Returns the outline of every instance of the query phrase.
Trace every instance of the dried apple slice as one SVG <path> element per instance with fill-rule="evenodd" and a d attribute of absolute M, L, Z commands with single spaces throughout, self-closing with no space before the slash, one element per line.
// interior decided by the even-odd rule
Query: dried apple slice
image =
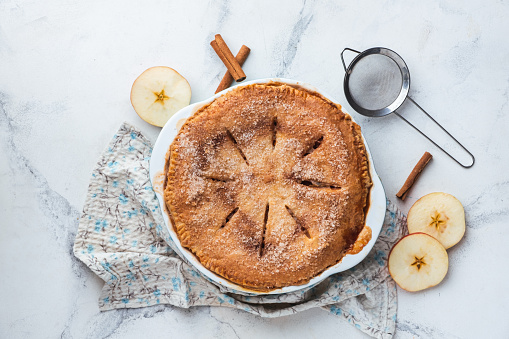
<path fill-rule="evenodd" d="M 409 211 L 407 219 L 409 233 L 422 232 L 430 235 L 435 238 L 447 249 L 458 243 L 465 233 L 465 214 L 462 204 L 453 196 L 449 194 L 441 192 L 436 192 L 424 196 L 414 203 Z"/>
<path fill-rule="evenodd" d="M 163 66 L 158 66 L 147 69 L 134 81 L 131 91 L 131 102 L 135 110 L 140 117 L 150 124 L 161 127 L 169 120 L 172 115 L 184 107 L 189 105 L 191 97 L 191 89 L 188 81 L 172 68 Z"/>
<path fill-rule="evenodd" d="M 444 278 L 448 270 L 448 256 L 446 251 L 439 241 L 432 237 L 424 233 L 414 233 L 404 237 L 397 243 L 394 246 L 389 254 L 388 265 L 389 272 L 396 283 L 403 289 L 412 292 L 419 291 L 439 284 Z"/>

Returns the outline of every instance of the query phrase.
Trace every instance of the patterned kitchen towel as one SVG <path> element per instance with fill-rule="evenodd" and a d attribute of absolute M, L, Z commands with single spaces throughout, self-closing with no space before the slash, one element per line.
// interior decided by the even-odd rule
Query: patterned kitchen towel
<path fill-rule="evenodd" d="M 291 314 L 315 307 L 319 307 L 342 318 L 364 332 L 378 338 L 391 338 L 395 330 L 397 297 L 395 284 L 388 274 L 386 262 L 390 248 L 402 235 L 405 229 L 406 218 L 389 202 L 382 231 L 373 249 L 363 262 L 347 271 L 333 275 L 314 287 L 288 294 L 263 296 L 244 296 L 235 294 L 220 288 L 206 279 L 180 256 L 164 223 L 159 204 L 149 178 L 149 161 L 152 149 L 151 143 L 136 129 L 125 122 L 115 135 L 94 169 L 74 246 L 74 254 L 106 282 L 101 293 L 99 304 L 101 310 L 144 307 L 159 304 L 167 304 L 187 308 L 193 306 L 220 306 L 236 308 L 264 317 L 277 317 Z"/>

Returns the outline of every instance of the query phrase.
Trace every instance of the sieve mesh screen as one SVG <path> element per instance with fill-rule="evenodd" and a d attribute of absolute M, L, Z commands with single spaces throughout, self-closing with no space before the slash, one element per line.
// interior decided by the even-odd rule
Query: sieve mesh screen
<path fill-rule="evenodd" d="M 350 93 L 354 101 L 360 106 L 365 109 L 374 110 L 382 109 L 388 106 L 394 102 L 398 96 L 401 90 L 403 81 L 401 72 L 397 64 L 390 58 L 384 55 L 378 54 L 374 54 L 363 57 L 356 63 L 351 72 L 348 85 Z"/>

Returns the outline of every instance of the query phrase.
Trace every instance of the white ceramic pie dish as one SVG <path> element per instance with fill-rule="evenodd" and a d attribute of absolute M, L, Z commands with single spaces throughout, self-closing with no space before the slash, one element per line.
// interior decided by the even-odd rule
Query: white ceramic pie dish
<path fill-rule="evenodd" d="M 288 293 L 316 285 L 331 275 L 347 270 L 361 262 L 369 253 L 377 239 L 382 227 L 385 215 L 386 205 L 386 196 L 381 182 L 375 170 L 368 146 L 364 140 L 369 160 L 369 168 L 373 185 L 370 192 L 370 205 L 366 218 L 366 225 L 372 229 L 372 238 L 358 254 L 347 254 L 340 262 L 326 270 L 303 285 L 291 286 L 269 291 L 256 291 L 248 289 L 227 280 L 204 267 L 193 253 L 182 246 L 167 214 L 163 213 L 164 220 L 173 241 L 184 257 L 207 279 L 226 290 L 245 295 L 259 295 Z M 203 106 L 211 102 L 218 97 L 236 87 L 234 86 L 216 94 L 209 99 L 189 105 L 172 116 L 162 129 L 154 146 L 150 162 L 150 177 L 153 187 L 157 187 L 165 167 L 165 156 L 170 146 L 186 119 Z M 293 80 L 278 78 L 267 78 L 242 83 L 237 86 L 243 86 L 251 84 L 262 84 L 272 82 L 283 83 L 315 92 L 335 102 L 331 97 L 324 92 L 308 84 Z M 156 194 L 162 211 L 166 210 L 163 195 L 156 190 Z"/>

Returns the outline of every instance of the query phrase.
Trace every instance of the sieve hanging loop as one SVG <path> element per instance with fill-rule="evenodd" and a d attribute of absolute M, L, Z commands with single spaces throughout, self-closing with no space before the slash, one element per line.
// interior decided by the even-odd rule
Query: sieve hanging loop
<path fill-rule="evenodd" d="M 349 48 L 345 48 L 341 53 L 341 58 L 343 66 L 345 70 L 344 87 L 345 97 L 354 110 L 363 115 L 370 117 L 379 117 L 394 113 L 400 118 L 426 138 L 453 160 L 461 166 L 468 169 L 474 165 L 475 159 L 471 152 L 467 149 L 441 125 L 408 95 L 410 86 L 410 75 L 408 67 L 402 58 L 395 52 L 387 48 L 379 47 L 375 47 L 362 52 Z M 389 59 L 390 68 L 397 67 L 396 72 L 402 82 L 396 88 L 397 92 L 391 97 L 389 101 L 381 104 L 379 94 L 383 92 L 376 92 L 380 90 L 387 90 L 387 83 L 396 75 L 387 73 L 373 71 L 369 75 L 372 77 L 360 78 L 363 80 L 359 84 L 366 87 L 368 91 L 372 90 L 376 88 L 375 92 L 369 92 L 373 97 L 378 100 L 377 105 L 370 102 L 358 103 L 354 98 L 350 89 L 350 81 L 352 73 L 355 67 L 364 58 L 370 56 L 382 56 Z M 418 128 L 396 111 L 406 100 L 408 99 L 443 131 L 451 138 L 469 155 L 472 160 L 471 164 L 467 165 L 462 163 L 445 150 Z M 358 54 L 350 63 L 347 68 L 344 58 L 344 54 L 347 50 Z"/>
<path fill-rule="evenodd" d="M 345 48 L 341 53 L 341 58 L 342 62 L 345 72 L 348 72 L 344 59 L 344 54 L 346 50 L 354 52 L 358 54 L 362 53 L 358 51 L 350 48 Z M 351 73 L 351 70 L 350 71 Z"/>

